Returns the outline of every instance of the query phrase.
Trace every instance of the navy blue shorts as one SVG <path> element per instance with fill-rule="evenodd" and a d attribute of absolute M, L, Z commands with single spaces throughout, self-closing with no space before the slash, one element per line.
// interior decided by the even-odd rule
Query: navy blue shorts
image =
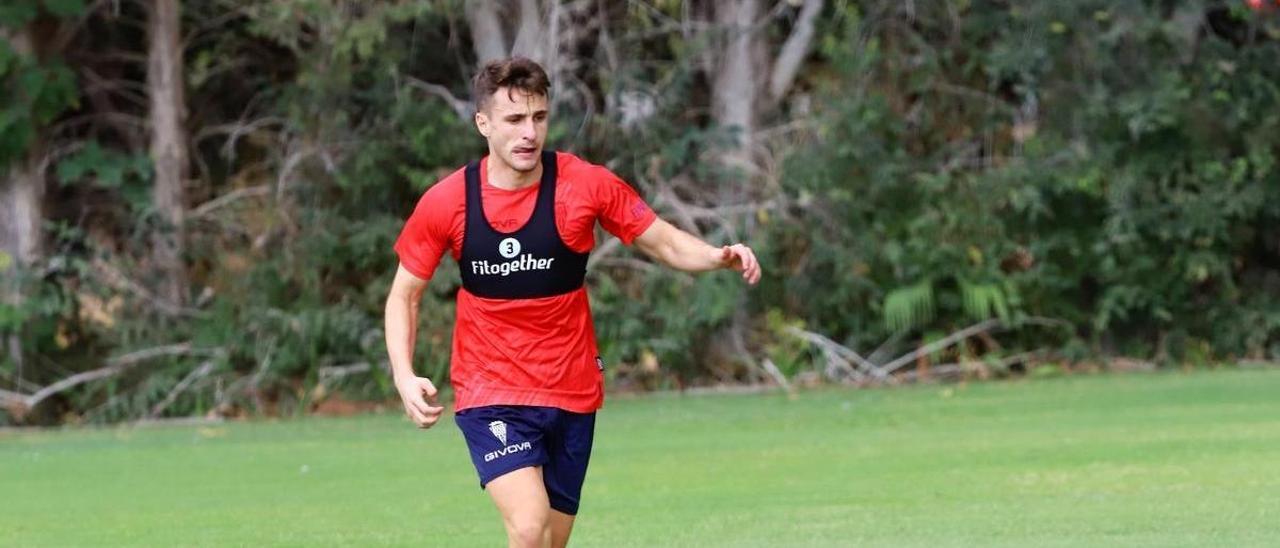
<path fill-rule="evenodd" d="M 541 466 L 551 508 L 568 515 L 576 515 L 593 442 L 595 413 L 575 413 L 551 407 L 496 405 L 466 409 L 455 414 L 455 421 L 465 437 L 473 463 L 478 471 L 482 490 L 492 479 L 524 467 Z"/>

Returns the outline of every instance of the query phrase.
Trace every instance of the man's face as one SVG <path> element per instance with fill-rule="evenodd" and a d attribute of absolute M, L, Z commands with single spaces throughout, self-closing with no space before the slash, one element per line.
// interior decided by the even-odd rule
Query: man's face
<path fill-rule="evenodd" d="M 486 137 L 492 154 L 516 171 L 527 172 L 537 168 L 547 131 L 548 106 L 546 96 L 526 93 L 519 89 L 500 88 L 491 96 L 487 106 L 474 117 L 479 132 Z"/>

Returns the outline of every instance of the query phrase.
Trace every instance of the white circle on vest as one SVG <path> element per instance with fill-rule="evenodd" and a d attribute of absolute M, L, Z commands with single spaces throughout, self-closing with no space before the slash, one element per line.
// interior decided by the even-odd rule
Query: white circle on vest
<path fill-rule="evenodd" d="M 499 253 L 505 258 L 510 259 L 515 257 L 521 252 L 521 244 L 517 239 L 508 237 L 502 240 L 499 244 Z"/>

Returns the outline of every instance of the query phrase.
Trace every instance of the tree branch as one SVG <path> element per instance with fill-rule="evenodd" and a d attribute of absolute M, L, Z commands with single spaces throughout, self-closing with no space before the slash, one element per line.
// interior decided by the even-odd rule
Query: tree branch
<path fill-rule="evenodd" d="M 6 399 L 12 399 L 16 396 L 22 398 L 18 403 L 23 412 L 28 411 L 49 397 L 88 382 L 117 375 L 143 362 L 160 357 L 198 354 L 217 353 L 219 349 L 194 349 L 189 341 L 181 343 L 136 351 L 120 356 L 108 359 L 105 367 L 76 374 L 53 383 L 28 396 L 6 391 L 0 392 Z"/>
<path fill-rule="evenodd" d="M 771 100 L 775 102 L 780 101 L 791 87 L 797 74 L 810 49 L 813 40 L 815 19 L 822 9 L 824 0 L 805 0 L 791 33 L 783 45 L 775 61 L 770 80 L 769 92 Z"/>
<path fill-rule="evenodd" d="M 171 390 L 165 399 L 153 406 L 149 414 L 148 418 L 153 419 L 157 417 L 175 401 L 178 396 L 197 380 L 206 376 L 211 372 L 216 365 L 216 361 L 208 360 L 201 364 L 201 366 L 191 372 Z"/>
<path fill-rule="evenodd" d="M 405 80 L 408 85 L 427 92 L 444 100 L 464 122 L 470 122 L 474 114 L 474 108 L 472 102 L 462 100 L 453 95 L 446 87 L 436 84 L 428 82 L 409 76 L 405 76 Z"/>
<path fill-rule="evenodd" d="M 997 319 L 989 319 L 951 334 L 944 338 L 929 344 L 920 347 L 916 350 L 900 357 L 881 367 L 887 373 L 891 373 L 902 366 L 912 363 L 920 357 L 948 347 L 962 340 L 1002 325 L 1001 321 Z"/>
<path fill-rule="evenodd" d="M 153 305 L 156 310 L 168 316 L 202 317 L 206 314 L 202 311 L 173 304 L 155 295 L 120 272 L 108 262 L 101 260 L 94 260 L 91 264 L 95 273 L 108 285 L 116 289 L 130 293 Z"/>
<path fill-rule="evenodd" d="M 198 219 L 205 216 L 218 209 L 243 198 L 262 196 L 270 194 L 272 191 L 271 186 L 266 184 L 238 189 L 227 193 L 219 197 L 205 202 L 193 209 L 190 213 L 188 219 Z"/>
<path fill-rule="evenodd" d="M 878 367 L 855 351 L 832 340 L 820 334 L 812 332 L 793 326 L 789 326 L 785 329 L 788 333 L 814 344 L 838 356 L 842 359 L 855 364 L 860 372 L 868 374 L 882 381 L 890 379 L 885 368 Z"/>

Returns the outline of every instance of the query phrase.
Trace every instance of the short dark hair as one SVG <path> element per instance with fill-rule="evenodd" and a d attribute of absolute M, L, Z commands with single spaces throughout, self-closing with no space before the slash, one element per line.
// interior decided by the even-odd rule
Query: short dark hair
<path fill-rule="evenodd" d="M 529 94 L 547 96 L 550 85 L 549 79 L 544 69 L 536 62 L 527 58 L 518 56 L 505 59 L 492 60 L 484 64 L 473 79 L 473 90 L 476 109 L 481 112 L 487 105 L 494 93 L 501 88 L 517 89 Z"/>

